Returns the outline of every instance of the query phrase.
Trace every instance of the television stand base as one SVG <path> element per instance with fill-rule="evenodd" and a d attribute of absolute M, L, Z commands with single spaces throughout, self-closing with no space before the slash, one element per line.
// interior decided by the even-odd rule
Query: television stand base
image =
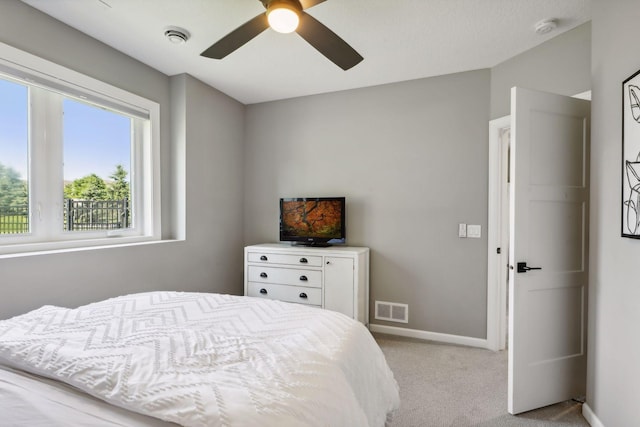
<path fill-rule="evenodd" d="M 330 247 L 333 245 L 329 243 L 317 242 L 295 242 L 291 245 L 294 246 L 313 247 Z"/>

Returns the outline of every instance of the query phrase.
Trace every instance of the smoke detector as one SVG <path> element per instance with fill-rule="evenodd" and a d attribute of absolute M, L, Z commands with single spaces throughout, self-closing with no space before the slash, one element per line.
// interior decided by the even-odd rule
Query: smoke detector
<path fill-rule="evenodd" d="M 547 34 L 552 31 L 557 27 L 557 23 L 555 19 L 546 19 L 539 22 L 535 25 L 535 32 L 540 35 L 544 35 Z"/>
<path fill-rule="evenodd" d="M 171 43 L 176 44 L 184 44 L 189 39 L 190 35 L 186 30 L 176 27 L 172 27 L 165 30 L 164 34 Z"/>

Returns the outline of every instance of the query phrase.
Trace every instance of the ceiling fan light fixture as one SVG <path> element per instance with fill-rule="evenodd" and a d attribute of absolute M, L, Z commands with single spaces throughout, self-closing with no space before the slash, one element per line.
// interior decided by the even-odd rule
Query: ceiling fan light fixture
<path fill-rule="evenodd" d="M 267 16 L 270 27 L 274 30 L 281 33 L 290 33 L 296 30 L 299 24 L 301 8 L 298 2 L 279 0 L 274 0 L 269 5 L 267 12 Z"/>

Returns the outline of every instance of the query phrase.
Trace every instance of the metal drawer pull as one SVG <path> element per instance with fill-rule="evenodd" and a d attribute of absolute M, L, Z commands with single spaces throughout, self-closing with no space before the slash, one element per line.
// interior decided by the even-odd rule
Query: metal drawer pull
<path fill-rule="evenodd" d="M 308 280 L 307 276 L 303 275 L 301 276 L 300 276 L 299 280 L 302 281 L 308 281 Z"/>
<path fill-rule="evenodd" d="M 261 272 L 260 275 L 261 278 L 266 278 L 268 277 L 267 273 L 263 272 Z"/>
<path fill-rule="evenodd" d="M 266 261 L 268 260 L 267 256 L 263 255 L 261 257 L 260 255 L 260 260 L 262 261 Z"/>
<path fill-rule="evenodd" d="M 261 288 L 259 292 L 261 293 L 259 294 L 266 294 L 268 293 L 266 289 L 265 288 Z"/>
<path fill-rule="evenodd" d="M 304 258 L 300 258 L 299 262 L 304 264 L 308 263 L 308 260 L 307 259 L 303 257 Z"/>
<path fill-rule="evenodd" d="M 307 299 L 308 298 L 306 293 L 302 292 L 304 293 L 300 293 L 299 296 L 299 297 L 303 299 Z"/>

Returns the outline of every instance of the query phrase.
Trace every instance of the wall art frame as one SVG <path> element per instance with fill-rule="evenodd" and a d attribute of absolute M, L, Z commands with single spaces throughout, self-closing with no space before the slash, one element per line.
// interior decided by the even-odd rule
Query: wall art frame
<path fill-rule="evenodd" d="M 622 83 L 622 200 L 621 237 L 640 239 L 640 69 Z"/>

